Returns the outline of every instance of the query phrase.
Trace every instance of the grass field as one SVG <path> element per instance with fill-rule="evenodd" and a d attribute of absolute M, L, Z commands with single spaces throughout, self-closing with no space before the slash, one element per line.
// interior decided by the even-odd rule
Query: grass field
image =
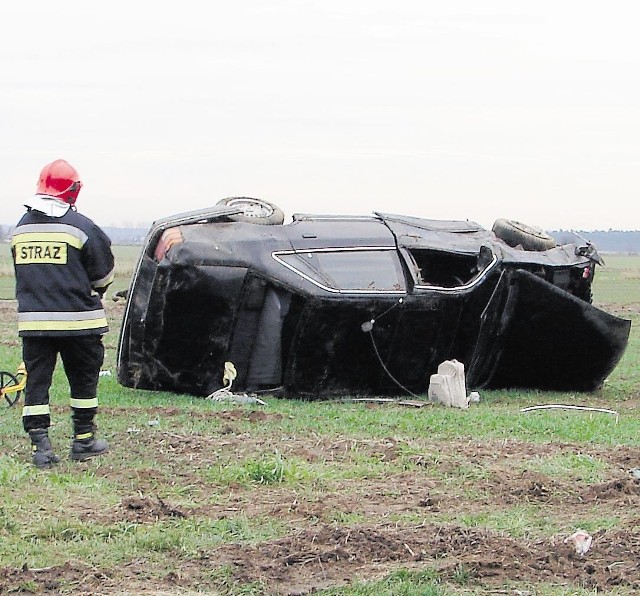
<path fill-rule="evenodd" d="M 53 470 L 35 470 L 29 463 L 28 441 L 21 428 L 20 408 L 0 403 L 0 593 L 115 594 L 276 594 L 373 595 L 521 594 L 551 596 L 603 593 L 632 595 L 640 591 L 640 418 L 640 257 L 605 256 L 607 267 L 599 270 L 594 290 L 594 304 L 633 321 L 629 348 L 602 389 L 592 394 L 509 391 L 481 392 L 481 401 L 465 411 L 427 404 L 420 408 L 375 404 L 297 401 L 266 397 L 267 406 L 220 403 L 183 395 L 127 389 L 118 385 L 115 375 L 115 356 L 123 303 L 104 300 L 110 322 L 104 375 L 100 380 L 100 433 L 112 443 L 108 454 L 83 464 L 68 461 L 69 434 L 68 387 L 61 369 L 56 372 L 51 395 L 54 423 L 50 436 L 63 461 Z M 20 345 L 15 333 L 15 301 L 0 301 L 0 369 L 14 372 L 20 362 Z M 114 247 L 120 265 L 116 290 L 126 288 L 138 247 Z M 616 410 L 617 414 L 563 410 L 521 411 L 524 406 L 565 403 Z M 587 554 L 578 555 L 569 537 L 580 528 L 594 539 Z M 11 267 L 2 253 L 3 281 L 12 297 Z"/>

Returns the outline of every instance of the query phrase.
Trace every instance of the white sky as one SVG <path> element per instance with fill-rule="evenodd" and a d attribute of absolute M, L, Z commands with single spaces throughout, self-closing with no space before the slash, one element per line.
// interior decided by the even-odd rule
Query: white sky
<path fill-rule="evenodd" d="M 84 185 L 78 209 L 102 225 L 145 225 L 161 217 L 208 206 L 227 196 L 255 196 L 275 202 L 287 213 L 401 213 L 439 219 L 472 219 L 490 228 L 495 218 L 506 217 L 548 229 L 640 229 L 637 201 L 640 185 L 640 2 L 575 0 L 314 0 L 136 1 L 23 0 L 3 4 L 0 14 L 0 198 L 0 223 L 15 223 L 23 211 L 22 200 L 33 193 L 41 166 L 62 157 L 79 169 Z"/>

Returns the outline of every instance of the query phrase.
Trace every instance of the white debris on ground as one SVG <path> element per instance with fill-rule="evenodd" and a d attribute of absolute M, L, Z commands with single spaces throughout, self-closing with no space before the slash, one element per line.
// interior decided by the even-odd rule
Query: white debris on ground
<path fill-rule="evenodd" d="M 579 529 L 564 540 L 564 544 L 572 543 L 574 546 L 577 554 L 583 556 L 588 552 L 592 544 L 593 538 L 585 531 Z"/>
<path fill-rule="evenodd" d="M 446 360 L 439 365 L 437 373 L 430 376 L 430 381 L 428 391 L 429 400 L 435 402 L 451 407 L 456 407 L 464 409 L 469 408 L 470 398 L 467 396 L 464 369 L 464 365 L 456 360 Z"/>

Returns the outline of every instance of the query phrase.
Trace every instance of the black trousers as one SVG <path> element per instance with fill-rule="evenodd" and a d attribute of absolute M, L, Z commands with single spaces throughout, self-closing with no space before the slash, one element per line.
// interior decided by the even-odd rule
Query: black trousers
<path fill-rule="evenodd" d="M 27 379 L 23 412 L 23 424 L 25 431 L 40 428 L 50 427 L 49 391 L 59 353 L 70 388 L 70 402 L 75 432 L 83 432 L 92 425 L 97 409 L 97 388 L 100 370 L 104 360 L 104 348 L 101 335 L 86 335 L 82 336 L 22 337 L 23 358 L 27 372 Z"/>

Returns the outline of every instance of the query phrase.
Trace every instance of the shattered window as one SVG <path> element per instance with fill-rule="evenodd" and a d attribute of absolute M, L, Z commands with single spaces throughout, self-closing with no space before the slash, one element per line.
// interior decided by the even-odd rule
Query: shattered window
<path fill-rule="evenodd" d="M 294 253 L 280 253 L 277 258 L 297 272 L 319 286 L 336 291 L 404 291 L 406 287 L 402 268 L 396 250 L 338 250 L 334 251 L 319 250 Z"/>

